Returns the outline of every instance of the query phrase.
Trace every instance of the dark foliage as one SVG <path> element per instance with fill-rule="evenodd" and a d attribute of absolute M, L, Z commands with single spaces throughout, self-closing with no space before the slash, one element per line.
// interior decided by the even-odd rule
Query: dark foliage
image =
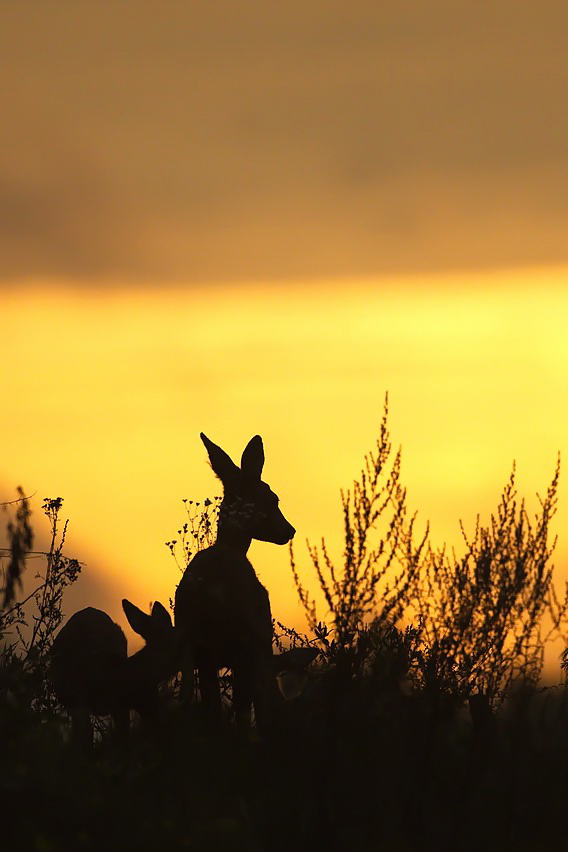
<path fill-rule="evenodd" d="M 26 548 L 18 547 L 18 552 L 42 565 L 34 576 L 35 588 L 22 599 L 16 599 L 12 590 L 10 604 L 0 614 L 0 700 L 21 710 L 53 710 L 56 706 L 48 683 L 47 674 L 49 649 L 63 617 L 63 595 L 66 588 L 75 581 L 81 569 L 79 561 L 64 556 L 63 551 L 68 521 L 60 526 L 59 513 L 63 502 L 62 498 L 45 499 L 42 507 L 50 525 L 49 551 L 31 551 L 33 532 L 29 523 L 30 511 L 27 498 L 22 496 L 16 514 L 16 522 L 8 524 L 8 537 L 11 544 L 8 549 L 12 554 L 14 537 L 26 542 Z M 22 562 L 18 581 L 21 588 L 21 575 L 26 562 Z M 14 560 L 10 557 L 8 572 Z"/>
<path fill-rule="evenodd" d="M 559 604 L 553 582 L 553 567 L 549 562 L 555 543 L 549 544 L 550 522 L 555 513 L 559 468 L 558 464 L 545 498 L 540 501 L 540 511 L 531 522 L 523 501 L 518 501 L 515 489 L 515 469 L 503 490 L 497 510 L 486 527 L 481 524 L 478 516 L 474 534 L 468 537 L 462 524 L 465 552 L 461 557 L 442 551 L 429 550 L 421 571 L 414 602 L 418 612 L 424 648 L 420 655 L 420 670 L 424 688 L 437 688 L 461 696 L 485 695 L 489 706 L 495 706 L 502 701 L 511 682 L 517 680 L 536 684 L 541 676 L 546 638 L 565 629 L 567 614 L 567 597 Z"/>

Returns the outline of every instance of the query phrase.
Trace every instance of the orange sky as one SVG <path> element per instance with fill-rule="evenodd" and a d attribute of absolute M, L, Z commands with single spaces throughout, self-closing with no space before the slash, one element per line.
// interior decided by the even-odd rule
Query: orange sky
<path fill-rule="evenodd" d="M 37 494 L 35 520 L 43 496 L 63 496 L 70 521 L 69 552 L 89 563 L 68 605 L 100 604 L 123 622 L 118 602 L 124 594 L 141 604 L 173 594 L 178 572 L 164 545 L 183 520 L 182 497 L 200 499 L 217 490 L 198 435 L 203 431 L 236 457 L 255 432 L 266 440 L 266 476 L 302 539 L 334 538 L 340 526 L 339 489 L 351 483 L 377 434 L 385 391 L 390 393 L 392 439 L 403 446 L 403 473 L 412 507 L 431 522 L 434 543 L 458 541 L 458 518 L 471 526 L 477 512 L 490 512 L 516 458 L 520 491 L 529 497 L 547 487 L 567 434 L 568 113 L 567 4 L 559 0 L 479 0 L 475 3 L 324 0 L 263 1 L 126 0 L 117 5 L 51 0 L 33 4 L 4 0 L 0 33 L 0 116 L 0 308 L 4 362 L 0 380 L 4 416 L 0 498 L 11 498 L 18 483 Z M 299 621 L 285 550 L 255 543 L 252 559 L 272 595 L 276 616 Z M 561 536 L 556 562 L 568 573 L 568 548 Z M 561 478 L 559 532 L 566 528 Z"/>
<path fill-rule="evenodd" d="M 103 279 L 152 285 L 171 279 L 179 283 L 265 281 L 567 262 L 568 213 L 568 64 L 565 59 L 568 6 L 563 0 L 423 0 L 419 3 L 361 0 L 215 0 L 123 0 L 119 3 L 89 3 L 79 0 L 3 0 L 0 52 L 2 134 L 0 140 L 0 278 L 56 276 L 93 285 Z"/>
<path fill-rule="evenodd" d="M 266 449 L 265 477 L 280 496 L 282 508 L 297 529 L 296 554 L 305 565 L 303 539 L 340 541 L 339 487 L 349 486 L 377 435 L 385 391 L 390 395 L 392 437 L 403 449 L 403 479 L 409 490 L 409 505 L 431 522 L 433 543 L 459 543 L 458 519 L 471 529 L 478 511 L 487 519 L 516 458 L 520 493 L 530 498 L 546 489 L 568 434 L 567 268 L 310 283 L 270 290 L 244 286 L 221 289 L 214 300 L 209 291 L 114 292 L 102 297 L 45 286 L 6 293 L 3 299 L 3 343 L 9 366 L 0 377 L 1 395 L 15 415 L 3 417 L 2 497 L 20 482 L 28 492 L 37 491 L 36 511 L 43 496 L 64 496 L 65 514 L 71 521 L 67 552 L 88 563 L 70 600 L 74 608 L 88 603 L 106 608 L 122 622 L 119 599 L 127 595 L 140 605 L 173 596 L 179 572 L 164 545 L 183 520 L 182 497 L 201 499 L 219 492 L 198 434 L 203 430 L 237 459 L 251 435 L 261 433 Z M 254 542 L 251 554 L 257 572 L 270 591 L 275 616 L 302 627 L 284 548 Z M 562 476 L 557 528 L 561 535 L 556 559 L 562 577 L 568 577 L 568 543 L 562 535 L 568 520 Z"/>

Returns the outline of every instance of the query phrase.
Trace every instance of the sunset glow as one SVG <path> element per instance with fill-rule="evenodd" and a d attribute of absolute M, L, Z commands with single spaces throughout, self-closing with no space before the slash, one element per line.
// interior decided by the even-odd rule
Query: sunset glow
<path fill-rule="evenodd" d="M 203 430 L 237 459 L 251 435 L 261 433 L 266 449 L 265 478 L 279 494 L 284 511 L 297 528 L 295 549 L 300 565 L 306 565 L 304 538 L 317 542 L 323 534 L 335 548 L 340 544 L 339 488 L 349 486 L 377 435 L 385 391 L 389 393 L 391 435 L 403 450 L 403 481 L 408 487 L 410 507 L 431 523 L 433 544 L 459 544 L 459 518 L 471 529 L 477 513 L 488 517 L 516 459 L 520 493 L 531 500 L 546 489 L 568 433 L 568 344 L 565 332 L 568 303 L 565 267 L 488 273 L 285 284 L 276 287 L 228 286 L 212 290 L 100 291 L 97 296 L 39 284 L 3 294 L 3 343 L 11 367 L 2 374 L 2 397 L 14 414 L 3 419 L 4 444 L 2 496 L 8 499 L 19 482 L 35 497 L 36 520 L 43 496 L 64 496 L 64 516 L 71 518 L 67 552 L 87 563 L 71 599 L 76 605 L 101 605 L 121 621 L 120 599 L 127 595 L 140 604 L 172 597 L 180 574 L 165 545 L 184 520 L 182 498 L 199 500 L 220 493 L 198 435 Z M 253 542 L 251 559 L 271 595 L 274 615 L 289 624 L 305 627 L 294 592 L 286 549 Z M 561 533 L 556 558 L 560 578 L 567 576 L 568 545 L 562 533 L 568 519 L 561 476 L 560 510 L 554 527 Z M 315 590 L 316 579 L 306 574 L 306 584 Z"/>

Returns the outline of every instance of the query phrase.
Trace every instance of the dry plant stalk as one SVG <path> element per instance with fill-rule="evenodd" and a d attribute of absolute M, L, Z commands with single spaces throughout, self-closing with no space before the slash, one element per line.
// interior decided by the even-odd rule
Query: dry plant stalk
<path fill-rule="evenodd" d="M 33 533 L 29 524 L 30 510 L 27 500 L 19 488 L 21 496 L 17 502 L 16 523 L 8 526 L 11 558 L 10 567 L 14 561 L 14 549 L 20 562 L 20 572 L 17 576 L 17 585 L 21 586 L 21 576 L 26 558 L 39 558 L 45 561 L 45 568 L 34 575 L 39 584 L 22 600 L 16 600 L 14 573 L 4 577 L 4 593 L 11 582 L 12 586 L 9 597 L 11 604 L 0 613 L 0 638 L 4 643 L 0 651 L 0 689 L 9 689 L 19 694 L 19 703 L 39 709 L 54 707 L 54 703 L 45 674 L 48 655 L 54 636 L 63 618 L 62 603 L 65 589 L 77 579 L 82 566 L 77 560 L 66 557 L 63 553 L 68 521 L 60 528 L 59 513 L 63 502 L 63 498 L 45 499 L 42 508 L 50 523 L 50 539 L 49 550 L 45 552 L 31 551 Z M 32 602 L 34 608 L 30 611 L 25 607 Z M 14 540 L 20 541 L 15 549 Z"/>
<path fill-rule="evenodd" d="M 474 535 L 469 537 L 460 523 L 466 549 L 464 555 L 428 550 L 415 601 L 424 645 L 420 666 L 422 686 L 429 689 L 438 689 L 467 697 L 473 694 L 484 695 L 491 707 L 499 703 L 511 681 L 517 677 L 536 684 L 542 671 L 544 646 L 554 631 L 562 630 L 568 611 L 568 597 L 559 603 L 553 584 L 553 566 L 549 564 L 556 542 L 549 543 L 549 524 L 556 511 L 560 464 L 559 460 L 545 498 L 540 500 L 540 511 L 531 522 L 523 500 L 518 502 L 515 487 L 515 465 L 503 490 L 496 514 L 492 515 L 487 526 L 482 526 L 478 515 Z M 551 629 L 544 636 L 542 621 L 547 612 L 551 617 Z"/>
<path fill-rule="evenodd" d="M 216 538 L 219 508 L 222 499 L 220 495 L 212 498 L 206 498 L 203 502 L 183 499 L 184 506 L 187 514 L 187 519 L 177 531 L 179 538 L 165 542 L 180 571 L 184 572 L 196 553 L 212 545 Z"/>
<path fill-rule="evenodd" d="M 335 646 L 344 649 L 355 646 L 361 633 L 370 622 L 377 628 L 398 623 L 404 613 L 409 590 L 415 584 L 428 534 L 428 528 L 416 547 L 413 542 L 415 516 L 407 518 L 406 491 L 400 483 L 401 453 L 400 447 L 394 456 L 388 428 L 388 397 L 387 393 L 376 450 L 365 455 L 365 463 L 358 480 L 354 481 L 352 490 L 341 491 L 344 547 L 342 564 L 338 567 L 331 559 L 323 537 L 319 548 L 307 542 L 308 552 L 327 604 Z M 301 582 L 293 550 L 290 543 L 290 563 L 297 591 L 311 629 L 325 639 L 328 633 L 318 616 L 315 603 Z"/>

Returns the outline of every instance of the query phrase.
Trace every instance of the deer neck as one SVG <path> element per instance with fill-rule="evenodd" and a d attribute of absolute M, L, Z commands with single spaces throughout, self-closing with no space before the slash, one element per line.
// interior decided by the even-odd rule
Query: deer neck
<path fill-rule="evenodd" d="M 252 542 L 252 536 L 244 531 L 239 525 L 235 523 L 229 518 L 225 518 L 221 516 L 219 520 L 217 535 L 215 545 L 220 548 L 230 550 L 245 557 Z"/>
<path fill-rule="evenodd" d="M 142 680 L 151 680 L 154 673 L 152 672 L 151 659 L 147 646 L 144 647 L 128 657 L 128 668 L 129 674 L 133 681 Z"/>

